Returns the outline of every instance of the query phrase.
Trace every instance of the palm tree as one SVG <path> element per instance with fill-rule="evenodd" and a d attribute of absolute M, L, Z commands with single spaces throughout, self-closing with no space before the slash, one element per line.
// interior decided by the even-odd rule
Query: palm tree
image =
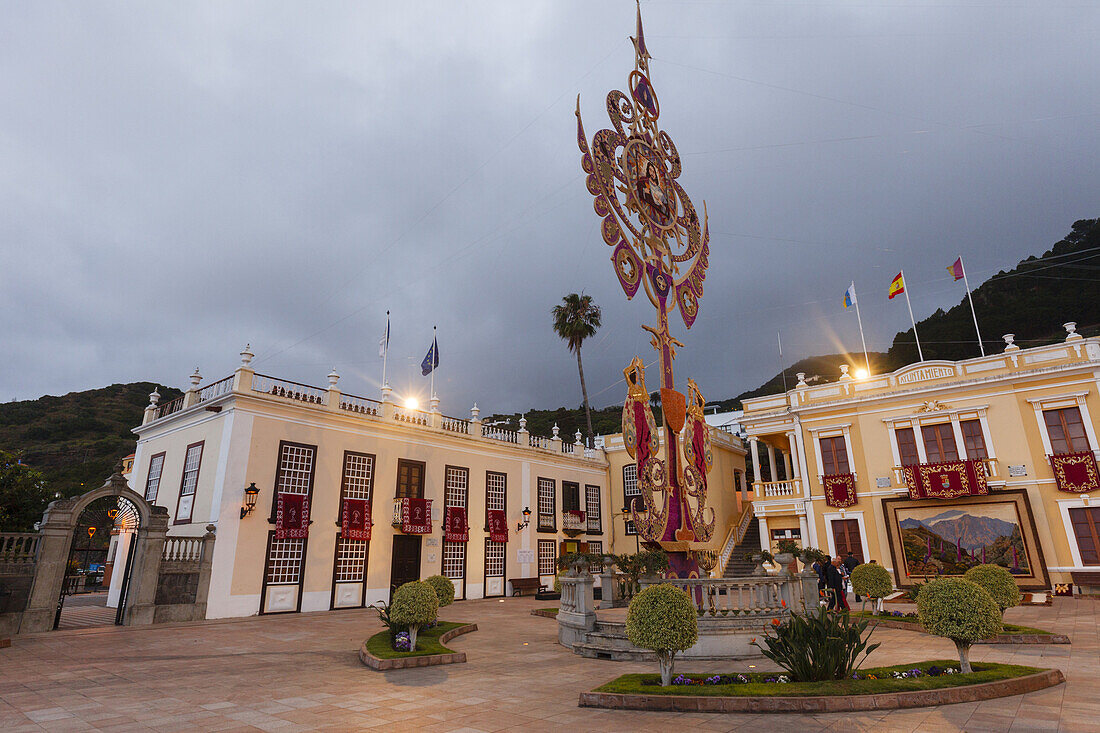
<path fill-rule="evenodd" d="M 563 297 L 562 303 L 552 309 L 554 331 L 559 337 L 567 342 L 569 350 L 576 353 L 587 426 L 588 444 L 592 448 L 593 433 L 590 409 L 581 358 L 581 345 L 585 339 L 593 336 L 601 324 L 601 309 L 593 303 L 591 296 L 573 293 Z"/>

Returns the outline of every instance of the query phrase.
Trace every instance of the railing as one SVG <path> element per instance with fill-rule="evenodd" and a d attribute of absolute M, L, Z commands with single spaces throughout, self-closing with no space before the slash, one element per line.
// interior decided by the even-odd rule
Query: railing
<path fill-rule="evenodd" d="M 494 426 L 485 426 L 483 429 L 483 437 L 508 443 L 515 444 L 519 444 L 518 432 Z"/>
<path fill-rule="evenodd" d="M 401 497 L 395 497 L 393 501 L 393 510 L 391 522 L 392 526 L 396 527 L 402 525 L 402 513 L 403 501 Z"/>
<path fill-rule="evenodd" d="M 470 425 L 467 420 L 446 416 L 442 416 L 441 421 L 442 430 L 469 435 Z"/>
<path fill-rule="evenodd" d="M 419 410 L 395 407 L 394 416 L 395 421 L 421 426 L 428 426 L 430 423 L 429 414 Z"/>
<path fill-rule="evenodd" d="M 379 415 L 381 411 L 382 403 L 372 399 L 360 397 L 348 394 L 341 394 L 339 408 L 344 411 L 375 416 Z"/>
<path fill-rule="evenodd" d="M 166 562 L 199 562 L 202 558 L 204 540 L 200 537 L 170 537 L 165 540 L 164 548 L 161 559 Z"/>
<path fill-rule="evenodd" d="M 585 531 L 587 528 L 585 512 L 576 510 L 563 510 L 562 519 L 562 527 L 564 531 Z"/>
<path fill-rule="evenodd" d="M 36 533 L 0 533 L 0 562 L 13 563 L 35 563 L 40 536 Z"/>
<path fill-rule="evenodd" d="M 749 502 L 743 509 L 738 521 L 731 526 L 723 543 L 719 558 L 714 571 L 720 577 L 725 571 L 735 547 L 742 542 L 754 516 L 753 505 Z"/>
<path fill-rule="evenodd" d="M 272 377 L 266 375 L 254 374 L 252 385 L 253 391 L 311 404 L 326 405 L 327 401 L 328 390 Z"/>
<path fill-rule="evenodd" d="M 158 406 L 155 415 L 157 419 L 161 418 L 179 411 L 183 408 L 184 400 L 185 395 L 182 395 L 167 403 Z"/>
<path fill-rule="evenodd" d="M 200 390 L 198 394 L 198 402 L 205 402 L 232 392 L 233 382 L 234 376 L 230 376 L 210 384 Z"/>
<path fill-rule="evenodd" d="M 783 481 L 761 482 L 754 482 L 754 490 L 757 496 L 765 498 L 795 496 L 797 492 L 796 487 L 798 483 L 794 480 L 781 480 Z"/>
<path fill-rule="evenodd" d="M 597 457 L 597 449 L 593 448 L 584 448 L 583 454 L 584 458 L 589 459 L 593 459 Z"/>
<path fill-rule="evenodd" d="M 776 577 L 689 579 L 672 578 L 652 579 L 642 579 L 642 588 L 654 584 L 669 584 L 684 591 L 701 617 L 708 618 L 725 617 L 733 615 L 754 615 L 770 618 L 788 614 L 791 608 L 801 605 L 801 594 L 798 575 L 785 578 Z"/>
<path fill-rule="evenodd" d="M 530 447 L 545 449 L 550 449 L 550 439 L 545 437 L 533 435 L 528 435 L 528 443 Z"/>
<path fill-rule="evenodd" d="M 575 444 L 568 443 L 563 441 L 562 450 L 564 454 L 574 454 L 575 450 Z"/>
<path fill-rule="evenodd" d="M 561 591 L 559 605 L 559 612 L 575 612 L 577 608 L 577 590 L 578 584 L 570 577 L 568 581 L 564 576 L 560 585 Z"/>

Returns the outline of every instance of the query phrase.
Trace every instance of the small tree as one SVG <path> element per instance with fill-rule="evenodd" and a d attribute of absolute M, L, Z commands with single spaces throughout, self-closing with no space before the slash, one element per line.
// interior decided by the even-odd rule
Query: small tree
<path fill-rule="evenodd" d="M 691 647 L 698 640 L 698 625 L 696 609 L 685 592 L 667 583 L 644 588 L 631 601 L 627 612 L 626 631 L 629 641 L 636 646 L 654 651 L 659 661 L 662 687 L 671 684 L 675 653 Z"/>
<path fill-rule="evenodd" d="M 855 594 L 874 599 L 872 606 L 872 611 L 875 616 L 880 612 L 881 599 L 890 594 L 893 589 L 893 583 L 889 572 L 883 567 L 877 564 L 864 563 L 855 567 L 851 573 L 852 590 Z"/>
<path fill-rule="evenodd" d="M 1000 612 L 996 603 L 985 589 L 973 582 L 960 578 L 940 578 L 923 585 L 917 600 L 918 614 L 921 623 L 928 632 L 951 639 L 955 644 L 959 654 L 962 673 L 973 672 L 968 655 L 970 646 L 975 642 L 997 635 L 1003 628 Z"/>
<path fill-rule="evenodd" d="M 393 622 L 408 627 L 410 639 L 410 651 L 415 651 L 418 632 L 421 626 L 428 624 L 435 620 L 438 614 L 439 600 L 434 587 L 425 581 L 413 581 L 400 586 L 394 593 L 389 614 Z"/>
<path fill-rule="evenodd" d="M 995 564 L 983 564 L 968 569 L 963 577 L 979 585 L 987 591 L 1001 610 L 1002 618 L 1004 611 L 1020 604 L 1021 594 L 1013 576 L 1006 568 Z"/>
<path fill-rule="evenodd" d="M 442 575 L 434 575 L 427 578 L 425 582 L 432 586 L 437 595 L 440 608 L 451 605 L 455 599 L 455 587 L 453 581 Z"/>

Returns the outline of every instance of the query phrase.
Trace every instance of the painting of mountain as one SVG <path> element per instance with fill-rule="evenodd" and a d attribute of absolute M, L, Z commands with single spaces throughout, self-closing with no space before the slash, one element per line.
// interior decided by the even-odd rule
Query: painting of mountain
<path fill-rule="evenodd" d="M 908 576 L 960 575 L 973 566 L 985 563 L 1000 564 L 1019 576 L 1031 574 L 1015 505 L 1007 503 L 944 508 L 940 506 L 908 507 L 899 508 L 897 515 Z"/>

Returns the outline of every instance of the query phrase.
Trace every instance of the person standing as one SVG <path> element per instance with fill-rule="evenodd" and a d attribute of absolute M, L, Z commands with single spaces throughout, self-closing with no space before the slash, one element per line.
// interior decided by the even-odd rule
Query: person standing
<path fill-rule="evenodd" d="M 846 571 L 846 575 L 850 576 L 853 570 L 861 564 L 859 560 L 854 557 L 853 553 L 848 551 L 844 560 L 843 564 Z M 860 596 L 856 594 L 855 599 L 856 603 L 861 601 Z"/>
<path fill-rule="evenodd" d="M 844 584 L 843 565 L 840 557 L 832 558 L 832 562 L 826 565 L 826 577 L 827 593 L 830 597 L 829 610 L 849 610 Z"/>

